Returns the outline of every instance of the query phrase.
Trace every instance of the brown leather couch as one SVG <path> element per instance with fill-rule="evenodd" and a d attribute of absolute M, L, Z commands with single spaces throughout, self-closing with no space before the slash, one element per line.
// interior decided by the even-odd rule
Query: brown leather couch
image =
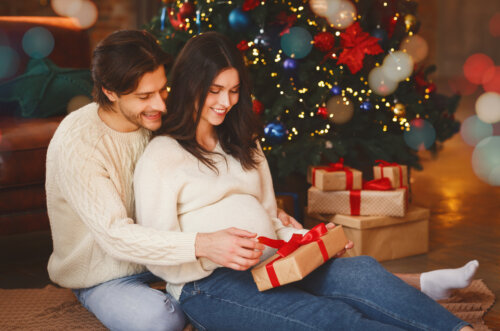
<path fill-rule="evenodd" d="M 53 134 L 63 117 L 62 116 L 39 119 L 28 119 L 17 116 L 8 105 L 2 104 L 0 108 L 0 235 L 4 235 L 44 230 L 49 228 L 46 206 L 44 185 L 45 181 L 45 164 L 47 147 Z M 12 47 L 20 56 L 20 64 L 19 69 L 13 77 L 23 73 L 29 59 L 22 49 L 22 39 L 25 32 L 33 27 L 42 26 L 51 32 L 55 41 L 54 49 L 48 58 L 60 67 L 71 68 L 90 68 L 90 45 L 88 32 L 77 27 L 70 18 L 56 17 L 0 17 L 0 32 L 6 33 L 8 46 Z"/>

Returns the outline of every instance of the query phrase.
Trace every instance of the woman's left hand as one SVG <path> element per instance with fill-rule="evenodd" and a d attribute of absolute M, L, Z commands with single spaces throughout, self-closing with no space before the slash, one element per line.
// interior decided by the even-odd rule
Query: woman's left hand
<path fill-rule="evenodd" d="M 279 208 L 277 208 L 277 216 L 284 226 L 291 226 L 296 229 L 303 229 L 303 226 L 293 217 L 287 214 L 283 209 Z"/>
<path fill-rule="evenodd" d="M 350 239 L 346 245 L 345 245 L 344 249 L 337 253 L 334 257 L 340 257 L 344 254 L 345 254 L 348 249 L 352 249 L 354 246 L 354 244 Z M 330 222 L 331 223 L 327 223 L 326 226 L 327 229 L 332 229 L 336 226 L 335 224 Z"/>

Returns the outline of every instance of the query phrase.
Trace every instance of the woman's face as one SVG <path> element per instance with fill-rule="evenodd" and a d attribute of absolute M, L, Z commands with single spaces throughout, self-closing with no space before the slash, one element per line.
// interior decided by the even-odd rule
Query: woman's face
<path fill-rule="evenodd" d="M 239 91 L 240 83 L 238 71 L 234 68 L 231 67 L 223 70 L 215 77 L 208 91 L 204 106 L 203 105 L 200 121 L 200 125 L 219 126 L 224 120 L 226 115 L 239 100 Z"/>

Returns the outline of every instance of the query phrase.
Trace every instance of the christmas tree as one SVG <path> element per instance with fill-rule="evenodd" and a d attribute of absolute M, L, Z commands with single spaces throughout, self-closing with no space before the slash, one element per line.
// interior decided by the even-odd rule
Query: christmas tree
<path fill-rule="evenodd" d="M 417 2 L 409 0 L 320 0 L 243 0 L 221 1 L 216 0 L 180 1 L 163 0 L 163 8 L 146 28 L 156 36 L 164 50 L 175 56 L 189 38 L 204 31 L 217 30 L 233 40 L 244 57 L 253 80 L 254 111 L 261 117 L 264 129 L 263 147 L 274 177 L 283 177 L 293 173 L 305 173 L 308 166 L 337 161 L 342 157 L 346 164 L 365 171 L 380 159 L 420 168 L 418 150 L 425 149 L 437 153 L 439 145 L 458 131 L 459 125 L 453 115 L 458 102 L 458 96 L 447 97 L 436 92 L 436 87 L 429 79 L 429 74 L 436 68 L 422 64 L 427 44 L 418 34 L 419 22 L 416 16 Z"/>

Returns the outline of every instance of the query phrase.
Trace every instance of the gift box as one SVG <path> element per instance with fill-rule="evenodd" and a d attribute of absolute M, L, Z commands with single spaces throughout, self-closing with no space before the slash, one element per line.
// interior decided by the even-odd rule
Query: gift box
<path fill-rule="evenodd" d="M 335 166 L 339 163 L 328 166 L 310 166 L 308 169 L 308 173 L 307 177 L 308 183 L 324 191 L 354 190 L 361 189 L 362 187 L 362 172 L 352 168 L 341 166 Z"/>
<path fill-rule="evenodd" d="M 400 165 L 396 163 L 391 163 L 381 160 L 377 160 L 378 165 L 374 166 L 373 169 L 374 179 L 384 178 L 388 178 L 390 180 L 392 188 L 404 188 L 408 187 L 408 174 L 406 165 Z"/>
<path fill-rule="evenodd" d="M 259 292 L 303 279 L 307 275 L 343 249 L 348 241 L 341 225 L 333 229 L 327 230 L 325 224 L 319 224 L 304 235 L 295 234 L 289 242 L 267 239 L 267 241 L 259 240 L 267 245 L 275 248 L 280 247 L 277 253 L 254 267 L 251 271 Z"/>
<path fill-rule="evenodd" d="M 305 226 L 313 226 L 321 222 L 331 222 L 342 225 L 346 235 L 354 243 L 354 247 L 347 252 L 347 256 L 369 255 L 380 261 L 390 260 L 424 253 L 428 252 L 429 240 L 428 228 L 430 213 L 428 209 L 415 206 L 410 206 L 407 213 L 404 217 L 370 216 L 356 216 L 317 214 L 310 214 L 306 217 Z"/>
<path fill-rule="evenodd" d="M 326 192 L 312 186 L 308 191 L 308 212 L 313 213 L 340 214 L 349 215 L 378 216 L 395 216 L 400 217 L 405 216 L 407 207 L 406 189 L 386 190 L 367 190 L 345 191 L 334 191 Z"/>

